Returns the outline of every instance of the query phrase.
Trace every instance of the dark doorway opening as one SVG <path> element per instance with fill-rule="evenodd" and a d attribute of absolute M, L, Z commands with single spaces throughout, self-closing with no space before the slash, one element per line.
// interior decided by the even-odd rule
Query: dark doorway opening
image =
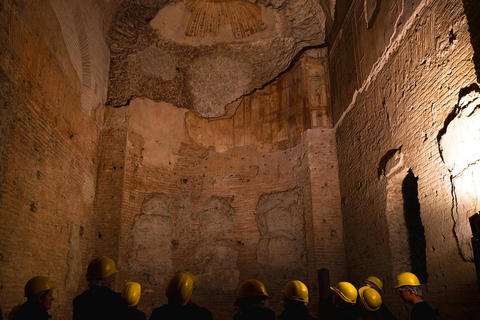
<path fill-rule="evenodd" d="M 409 170 L 407 175 L 403 181 L 402 185 L 403 205 L 406 228 L 407 228 L 412 272 L 418 277 L 421 283 L 426 284 L 428 280 L 428 277 L 426 261 L 426 246 L 425 233 L 420 214 L 420 204 L 418 198 L 418 178 L 414 176 L 413 172 Z"/>

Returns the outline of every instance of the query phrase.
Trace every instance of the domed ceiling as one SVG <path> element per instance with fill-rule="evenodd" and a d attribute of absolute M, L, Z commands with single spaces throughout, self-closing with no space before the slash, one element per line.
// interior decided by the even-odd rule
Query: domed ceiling
<path fill-rule="evenodd" d="M 170 103 L 178 107 L 194 110 L 202 117 L 214 118 L 223 116 L 240 101 L 241 97 L 266 84 L 287 68 L 295 57 L 303 48 L 320 45 L 325 42 L 325 3 L 318 0 L 260 0 L 256 1 L 240 0 L 187 0 L 183 1 L 125 0 L 119 6 L 109 29 L 107 39 L 111 54 L 108 97 L 107 104 L 116 107 L 127 105 L 132 98 L 146 98 Z"/>

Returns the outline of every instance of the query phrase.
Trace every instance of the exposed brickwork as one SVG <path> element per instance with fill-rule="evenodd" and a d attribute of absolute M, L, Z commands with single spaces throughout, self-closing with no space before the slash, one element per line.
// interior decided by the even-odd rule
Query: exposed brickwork
<path fill-rule="evenodd" d="M 258 200 L 262 194 L 285 191 L 296 186 L 305 186 L 303 199 L 310 197 L 309 168 L 303 155 L 305 148 L 303 144 L 287 150 L 261 154 L 250 148 L 234 148 L 222 154 L 213 153 L 194 145 L 184 145 L 180 151 L 175 167 L 171 169 L 148 167 L 142 164 L 142 145 L 137 137 L 132 133 L 127 144 L 127 157 L 121 216 L 121 229 L 119 241 L 119 267 L 123 272 L 118 278 L 141 281 L 147 293 L 139 305 L 148 313 L 154 307 L 165 302 L 161 284 L 149 280 L 149 274 L 157 274 L 156 269 L 144 268 L 142 272 L 128 272 L 126 263 L 131 254 L 134 217 L 140 214 L 144 197 L 153 192 L 163 192 L 173 203 L 172 219 L 173 227 L 171 238 L 171 255 L 172 271 L 186 269 L 198 275 L 194 298 L 201 304 L 212 310 L 216 318 L 231 317 L 235 289 L 224 286 L 234 275 L 228 266 L 212 270 L 216 280 L 201 284 L 204 270 L 201 266 L 206 263 L 197 253 L 204 245 L 227 246 L 238 252 L 236 267 L 240 272 L 236 279 L 234 288 L 243 280 L 252 277 L 256 277 L 264 281 L 272 297 L 272 305 L 277 312 L 281 312 L 281 285 L 272 283 L 267 279 L 275 275 L 267 274 L 257 260 L 257 248 L 260 236 L 254 213 Z M 229 197 L 236 216 L 234 227 L 226 234 L 204 239 L 200 231 L 200 215 L 204 201 L 212 196 Z M 317 313 L 316 272 L 317 268 L 326 266 L 321 260 L 330 253 L 343 257 L 343 246 L 339 244 L 329 247 L 327 251 L 314 249 L 314 243 L 307 241 L 307 250 L 319 258 L 308 263 L 308 277 L 303 279 L 311 288 L 313 313 Z M 316 224 L 315 228 L 322 234 L 331 235 L 331 224 L 326 225 L 321 217 L 322 208 L 315 208 L 315 218 L 310 213 L 305 230 L 307 237 L 314 238 L 310 234 L 314 229 L 312 222 Z M 325 181 L 336 181 L 336 172 L 326 174 Z M 341 230 L 338 238 L 330 240 L 342 243 Z M 214 266 L 216 259 L 214 255 L 208 264 Z M 326 149 L 330 149 L 328 139 L 324 144 Z M 340 258 L 335 263 L 344 264 L 344 259 Z M 316 152 L 315 156 L 323 154 L 324 150 Z M 218 281 L 226 276 L 230 277 L 224 281 Z M 332 148 L 327 158 L 333 154 Z M 161 259 L 169 259 L 164 255 Z M 290 279 L 282 279 L 285 283 Z M 189 219 L 184 219 L 185 213 Z M 280 284 L 281 279 L 275 279 Z"/>
<path fill-rule="evenodd" d="M 23 3 L 6 0 L 0 6 L 0 103 L 1 107 L 0 188 L 0 303 L 4 318 L 12 317 L 11 310 L 25 301 L 23 288 L 28 279 L 37 275 L 48 275 L 56 286 L 54 293 L 55 299 L 51 313 L 57 319 L 71 318 L 71 302 L 78 290 L 82 273 L 89 256 L 90 246 L 93 235 L 93 207 L 97 170 L 95 161 L 98 144 L 98 129 L 93 117 L 84 109 L 81 81 L 71 63 L 58 22 L 49 2 Z M 101 75 L 95 72 L 91 73 L 100 79 Z"/>
<path fill-rule="evenodd" d="M 398 315 L 405 316 L 408 309 L 392 291 L 394 279 L 408 250 L 405 243 L 395 233 L 393 224 L 401 224 L 402 202 L 399 187 L 409 168 L 418 178 L 418 194 L 421 218 L 425 229 L 428 280 L 425 297 L 435 308 L 439 308 L 444 318 L 464 319 L 474 314 L 472 307 L 476 298 L 476 282 L 474 264 L 462 259 L 453 229 L 452 208 L 452 189 L 450 174 L 440 156 L 437 136 L 442 129 L 446 118 L 458 102 L 460 90 L 476 81 L 475 68 L 472 61 L 473 54 L 467 22 L 463 9 L 462 1 L 424 1 L 419 4 L 414 23 L 396 36 L 397 42 L 385 52 L 375 69 L 375 73 L 359 85 L 360 91 L 353 97 L 353 91 L 341 93 L 342 104 L 335 106 L 337 115 L 351 103 L 347 112 L 336 126 L 336 134 L 346 253 L 349 280 L 360 284 L 363 279 L 371 274 L 384 279 L 386 284 L 385 301 Z M 382 161 L 391 151 L 400 149 L 404 159 L 393 175 L 381 174 Z"/>
<path fill-rule="evenodd" d="M 129 107 L 108 110 L 108 123 L 110 133 L 123 137 L 113 142 L 105 141 L 104 159 L 114 159 L 110 165 L 100 165 L 99 176 L 110 178 L 112 163 L 123 163 L 122 172 L 108 183 L 99 182 L 97 200 L 98 216 L 115 213 L 104 221 L 103 229 L 113 233 L 106 245 L 114 249 L 116 245 L 115 234 L 118 229 L 118 264 L 121 272 L 118 277 L 117 290 L 126 281 L 139 281 L 146 292 L 140 303 L 140 308 L 148 312 L 166 301 L 162 288 L 166 280 L 172 272 L 184 269 L 196 274 L 197 282 L 193 297 L 199 304 L 211 309 L 216 319 L 231 318 L 236 287 L 243 280 L 254 277 L 264 281 L 271 296 L 271 304 L 278 314 L 282 311 L 281 289 L 293 277 L 299 278 L 309 286 L 311 294 L 311 313 L 318 314 L 317 269 L 328 267 L 336 282 L 346 277 L 338 178 L 333 129 L 309 129 L 287 145 L 262 147 L 271 143 L 271 137 L 262 135 L 242 146 L 227 145 L 223 153 L 214 152 L 212 146 L 198 146 L 186 130 L 189 115 L 168 104 L 135 99 Z M 298 101 L 301 109 L 311 106 L 318 126 L 329 125 L 329 115 L 326 110 L 329 103 L 326 57 L 316 52 L 300 62 L 286 77 L 297 78 L 300 86 L 285 98 L 278 99 L 274 97 L 287 91 L 274 83 L 265 89 L 271 102 L 271 113 L 251 113 L 248 121 L 269 123 L 286 119 L 292 114 L 275 110 L 292 109 Z M 274 220 L 289 210 L 302 221 L 298 234 L 285 236 L 276 226 Z M 272 261 L 288 253 L 288 246 L 277 247 L 278 238 L 284 244 L 296 243 L 307 250 L 298 263 L 287 260 L 271 265 Z M 156 250 L 155 246 L 146 245 L 141 248 L 143 258 L 134 253 L 145 237 L 155 237 L 170 247 Z M 303 114 L 292 126 L 299 134 L 311 120 Z M 265 198 L 270 199 L 276 213 L 262 210 Z M 217 227 L 213 224 L 205 225 L 211 214 L 224 222 Z M 263 223 L 274 224 L 262 238 L 260 230 Z M 293 97 L 301 97 L 303 92 L 309 97 L 306 105 Z M 281 204 L 287 194 L 293 197 L 286 208 Z M 141 231 L 146 220 L 151 221 L 152 230 Z M 232 120 L 228 119 L 213 120 L 221 127 Z M 228 137 L 223 130 L 214 134 L 219 140 Z M 238 130 L 244 130 L 249 124 L 245 121 L 237 123 Z M 126 132 L 125 150 L 118 148 Z M 154 129 L 159 118 L 164 123 L 162 128 Z M 155 207 L 150 205 L 152 197 L 160 199 Z M 258 222 L 258 215 L 268 217 L 268 221 Z M 157 227 L 157 220 L 168 221 Z M 109 170 L 102 174 L 103 166 Z M 153 262 L 158 260 L 162 267 Z"/>
<path fill-rule="evenodd" d="M 360 0 L 353 0 L 347 9 L 337 6 L 338 15 L 333 26 L 329 41 L 330 43 L 329 50 L 332 90 L 333 119 L 336 123 L 348 106 L 354 91 L 359 89 L 367 78 L 378 59 L 382 56 L 386 47 L 390 42 L 395 31 L 404 27 L 406 17 L 409 17 L 419 2 L 411 0 L 386 0 L 378 2 L 379 12 L 372 26 L 367 28 L 364 8 L 366 1 Z M 345 18 L 340 18 L 343 12 Z"/>

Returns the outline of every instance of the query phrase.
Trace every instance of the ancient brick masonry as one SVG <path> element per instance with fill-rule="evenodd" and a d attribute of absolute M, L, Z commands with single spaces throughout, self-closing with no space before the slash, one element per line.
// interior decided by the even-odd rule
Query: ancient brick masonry
<path fill-rule="evenodd" d="M 466 91 L 475 96 L 474 89 L 466 89 L 476 82 L 475 69 L 472 61 L 473 51 L 462 1 L 426 1 L 418 3 L 415 11 L 405 11 L 400 18 L 404 29 L 395 31 L 388 48 L 367 77 L 363 77 L 356 85 L 359 90 L 354 96 L 353 91 L 341 93 L 334 114 L 339 115 L 338 110 L 348 110 L 336 124 L 336 134 L 348 274 L 350 279 L 360 281 L 371 273 L 385 278 L 387 287 L 391 287 L 397 272 L 410 266 L 408 241 L 403 237 L 406 222 L 403 213 L 402 184 L 409 169 L 418 180 L 418 197 L 421 220 L 425 229 L 426 255 L 428 278 L 426 298 L 447 317 L 462 319 L 468 314 L 474 314 L 472 307 L 476 281 L 473 263 L 462 253 L 471 252 L 467 245 L 469 239 L 466 218 L 475 211 L 468 205 L 477 203 L 478 195 L 470 188 L 474 185 L 470 179 L 462 189 L 454 186 L 462 183 L 451 166 L 462 170 L 462 164 L 446 163 L 445 152 L 455 152 L 457 157 L 465 158 L 458 146 L 469 141 L 456 132 L 454 122 L 445 121 L 455 108 L 459 110 L 473 110 L 463 97 Z M 397 313 L 405 312 L 398 298 L 390 291 L 385 291 L 386 300 Z M 359 22 L 352 34 L 348 31 L 340 41 L 355 43 L 361 26 Z M 354 50 L 356 56 L 367 56 L 372 53 L 360 46 Z M 464 112 L 462 128 L 467 138 L 468 120 Z M 363 72 L 359 63 L 352 66 L 357 73 Z M 478 162 L 478 155 L 473 155 L 465 161 Z M 469 175 L 478 176 L 478 171 L 471 166 Z M 387 22 L 380 15 L 376 23 L 382 25 Z M 461 207 L 458 198 L 465 198 Z M 337 59 L 332 54 L 331 61 Z"/>
<path fill-rule="evenodd" d="M 279 313 L 281 309 L 281 291 L 286 282 L 295 278 L 305 281 L 311 289 L 311 309 L 314 314 L 318 311 L 317 269 L 325 267 L 332 270 L 332 281 L 339 281 L 346 276 L 338 179 L 333 130 L 329 127 L 329 99 L 325 49 L 307 53 L 297 65 L 275 82 L 244 100 L 235 114 L 230 117 L 208 121 L 168 103 L 141 99 L 132 100 L 129 106 L 107 111 L 105 138 L 99 172 L 100 180 L 97 189 L 98 228 L 103 237 L 94 240 L 94 248 L 118 254 L 120 284 L 124 279 L 141 282 L 147 293 L 139 305 L 147 311 L 166 301 L 162 289 L 169 276 L 176 270 L 187 269 L 196 275 L 195 299 L 210 309 L 216 318 L 230 318 L 236 288 L 242 280 L 253 277 L 263 280 L 272 296 L 271 305 Z M 307 130 L 313 123 L 320 128 Z"/>
<path fill-rule="evenodd" d="M 96 186 L 98 136 L 99 132 L 92 109 L 106 93 L 106 65 L 98 66 L 107 49 L 100 33 L 95 33 L 103 47 L 90 38 L 92 46 L 77 40 L 84 36 L 92 36 L 91 31 L 98 26 L 94 9 L 86 6 L 77 8 L 76 15 L 66 12 L 59 20 L 56 15 L 63 9 L 58 7 L 53 8 L 48 2 L 36 2 L 34 7 L 13 1 L 2 1 L 0 8 L 0 110 L 1 115 L 0 154 L 0 304 L 4 318 L 17 306 L 24 301 L 23 286 L 30 277 L 38 275 L 49 275 L 56 286 L 54 307 L 51 312 L 59 319 L 71 318 L 71 301 L 85 281 L 80 281 L 85 265 L 90 258 L 92 239 L 94 235 L 93 205 Z M 66 27 L 65 20 L 69 23 L 77 22 L 84 27 L 69 33 L 70 40 L 65 44 L 62 34 Z M 84 11 L 89 11 L 91 19 L 86 29 L 82 19 Z"/>

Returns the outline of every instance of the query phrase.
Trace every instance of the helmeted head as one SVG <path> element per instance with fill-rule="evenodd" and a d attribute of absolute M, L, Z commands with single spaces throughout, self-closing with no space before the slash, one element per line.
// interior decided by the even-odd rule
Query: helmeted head
<path fill-rule="evenodd" d="M 308 289 L 304 283 L 298 280 L 293 280 L 289 282 L 288 282 L 283 291 L 282 292 L 286 298 L 295 301 L 303 302 L 304 303 L 308 303 L 309 300 Z"/>
<path fill-rule="evenodd" d="M 377 277 L 373 276 L 369 276 L 364 282 L 365 282 L 367 286 L 371 287 L 378 291 L 380 293 L 383 289 L 383 282 Z"/>
<path fill-rule="evenodd" d="M 241 283 L 237 290 L 236 295 L 236 299 L 246 298 L 256 296 L 261 296 L 269 298 L 269 296 L 264 285 L 261 281 L 254 279 L 248 279 Z"/>
<path fill-rule="evenodd" d="M 193 292 L 194 280 L 194 276 L 190 272 L 184 271 L 176 272 L 169 281 L 166 288 L 166 295 L 170 304 L 180 305 L 184 305 L 189 301 L 191 297 Z"/>
<path fill-rule="evenodd" d="M 356 289 L 351 283 L 347 282 L 340 282 L 334 287 L 330 287 L 330 289 L 336 293 L 339 298 L 344 301 L 350 304 L 355 304 L 357 299 L 358 293 Z"/>
<path fill-rule="evenodd" d="M 420 286 L 420 282 L 418 278 L 415 274 L 408 272 L 404 272 L 397 276 L 395 289 L 399 292 L 401 298 L 404 302 L 412 304 L 412 305 L 419 300 L 421 300 L 422 292 Z"/>
<path fill-rule="evenodd" d="M 33 300 L 37 302 L 46 310 L 51 309 L 53 300 L 54 300 L 53 294 L 53 290 L 55 287 L 49 277 L 41 276 L 37 276 L 30 279 L 26 284 L 24 290 L 25 296 L 29 300 Z"/>
<path fill-rule="evenodd" d="M 371 311 L 375 311 L 379 309 L 382 303 L 382 299 L 380 293 L 375 289 L 368 286 L 363 286 L 358 290 L 358 294 L 363 305 L 367 310 Z"/>
<path fill-rule="evenodd" d="M 130 307 L 136 306 L 139 302 L 141 297 L 141 286 L 139 283 L 135 282 L 127 282 L 124 287 L 122 291 L 121 296 L 126 305 Z"/>
<path fill-rule="evenodd" d="M 24 290 L 25 296 L 25 297 L 29 298 L 34 296 L 45 291 L 47 291 L 55 288 L 52 282 L 49 277 L 41 276 L 37 276 L 32 278 L 26 283 Z"/>
<path fill-rule="evenodd" d="M 116 269 L 115 262 L 107 256 L 102 256 L 91 261 L 88 266 L 86 276 L 87 279 L 106 279 L 119 271 Z"/>
<path fill-rule="evenodd" d="M 409 272 L 406 272 L 399 274 L 396 279 L 396 284 L 395 289 L 399 288 L 403 286 L 421 286 L 420 282 L 418 278 L 415 274 Z"/>
<path fill-rule="evenodd" d="M 267 300 L 269 297 L 265 285 L 261 281 L 254 279 L 249 279 L 242 282 L 239 286 L 237 290 L 236 295 L 235 305 L 241 307 L 249 305 L 263 306 L 267 306 Z"/>

